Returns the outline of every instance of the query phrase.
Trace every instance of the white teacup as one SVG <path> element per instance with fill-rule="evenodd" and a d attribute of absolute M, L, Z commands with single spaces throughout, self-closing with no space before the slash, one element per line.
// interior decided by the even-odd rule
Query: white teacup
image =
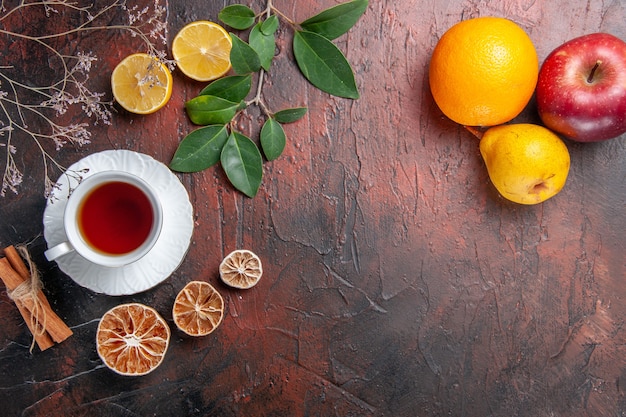
<path fill-rule="evenodd" d="M 163 219 L 162 207 L 157 194 L 147 182 L 132 174 L 122 171 L 102 171 L 86 178 L 71 192 L 64 211 L 64 229 L 67 237 L 66 241 L 48 249 L 44 254 L 48 260 L 53 260 L 70 253 L 75 252 L 92 263 L 107 267 L 120 267 L 137 261 L 146 255 L 157 241 L 161 231 Z"/>

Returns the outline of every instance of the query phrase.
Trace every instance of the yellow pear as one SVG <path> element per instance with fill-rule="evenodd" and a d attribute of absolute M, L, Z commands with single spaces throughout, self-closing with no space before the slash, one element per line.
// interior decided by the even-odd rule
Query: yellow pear
<path fill-rule="evenodd" d="M 486 165 L 491 181 L 502 196 L 514 202 L 528 205 L 540 203 L 556 195 L 564 186 L 569 172 L 570 162 L 570 157 L 567 146 L 556 134 L 544 127 L 532 124 L 510 124 L 493 127 L 484 132 L 479 145 L 480 151 Z"/>

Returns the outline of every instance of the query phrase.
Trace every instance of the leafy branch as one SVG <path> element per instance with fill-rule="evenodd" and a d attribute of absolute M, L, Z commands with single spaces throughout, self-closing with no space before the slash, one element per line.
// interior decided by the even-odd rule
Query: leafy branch
<path fill-rule="evenodd" d="M 269 0 L 265 9 L 259 14 L 247 6 L 239 4 L 227 6 L 220 11 L 218 19 L 235 30 L 247 31 L 248 42 L 231 32 L 232 45 L 230 60 L 234 74 L 214 81 L 185 104 L 187 115 L 194 124 L 203 126 L 189 133 L 181 142 L 170 163 L 170 169 L 180 172 L 198 172 L 220 163 L 232 185 L 248 197 L 254 197 L 261 185 L 264 159 L 272 161 L 281 155 L 286 145 L 286 135 L 282 125 L 300 120 L 307 112 L 307 107 L 295 107 L 272 112 L 263 100 L 264 77 L 270 72 L 276 44 L 275 34 L 281 22 L 286 22 L 294 31 L 292 47 L 297 66 L 308 81 L 315 87 L 331 95 L 351 99 L 359 98 L 353 69 L 343 54 L 332 41 L 345 33 L 356 24 L 367 8 L 369 0 L 354 0 L 331 7 L 300 23 L 295 23 L 273 6 Z M 257 106 L 266 117 L 259 136 L 260 150 L 257 143 L 237 130 L 235 123 L 236 117 L 251 106 Z M 246 101 L 251 91 L 253 73 L 257 75 L 257 90 L 253 98 Z"/>

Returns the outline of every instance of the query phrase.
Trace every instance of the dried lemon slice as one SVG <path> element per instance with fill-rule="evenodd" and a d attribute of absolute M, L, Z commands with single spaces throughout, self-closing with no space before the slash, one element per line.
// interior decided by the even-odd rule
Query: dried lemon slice
<path fill-rule="evenodd" d="M 198 281 L 190 281 L 178 294 L 174 303 L 172 315 L 176 325 L 180 330 L 189 335 L 194 336 L 202 336 L 207 335 L 214 331 L 222 321 L 224 313 L 224 302 L 222 297 L 213 286 L 206 282 Z"/>
<path fill-rule="evenodd" d="M 155 57 L 144 53 L 136 53 L 127 57 L 116 66 L 111 75 L 111 85 L 114 98 L 127 111 L 138 114 L 149 114 L 155 112 L 164 106 L 171 98 L 173 81 L 171 73 L 168 68 Z"/>
<path fill-rule="evenodd" d="M 257 284 L 262 275 L 262 266 L 260 258 L 255 254 L 248 250 L 235 250 L 224 258 L 219 267 L 220 276 L 223 282 L 230 286 L 241 289 L 247 289 L 252 287 Z"/>
<path fill-rule="evenodd" d="M 99 323 L 96 334 L 96 346 L 98 354 L 107 367 L 119 374 L 130 376 L 138 376 L 147 374 L 154 370 L 162 363 L 169 344 L 170 336 L 170 330 L 165 320 L 153 308 L 137 303 L 130 303 L 116 306 L 104 314 Z"/>

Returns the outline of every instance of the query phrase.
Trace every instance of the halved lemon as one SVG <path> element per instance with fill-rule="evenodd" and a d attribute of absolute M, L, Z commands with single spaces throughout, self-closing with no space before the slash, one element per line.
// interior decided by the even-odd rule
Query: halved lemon
<path fill-rule="evenodd" d="M 243 250 L 236 250 L 232 252 L 224 258 L 219 267 L 220 276 L 223 282 L 232 287 L 242 289 L 247 289 L 252 287 L 258 283 L 263 273 L 261 260 L 256 254 L 249 250 L 241 249 Z"/>
<path fill-rule="evenodd" d="M 111 85 L 114 98 L 127 111 L 138 114 L 150 114 L 165 106 L 172 94 L 172 75 L 168 68 L 155 57 L 144 53 L 136 53 L 125 58 L 116 66 L 111 75 Z"/>
<path fill-rule="evenodd" d="M 96 334 L 96 343 L 97 353 L 107 367 L 119 374 L 130 376 L 138 376 L 150 373 L 162 363 L 169 344 L 170 336 L 170 330 L 165 320 L 152 308 L 139 303 L 130 303 L 116 306 L 104 314 L 99 323 Z"/>
<path fill-rule="evenodd" d="M 231 67 L 230 56 L 232 45 L 232 39 L 224 28 L 213 22 L 201 20 L 190 23 L 183 27 L 174 38 L 172 45 L 172 54 L 180 70 L 189 77 L 198 81 L 210 81 L 225 75 Z"/>
<path fill-rule="evenodd" d="M 224 313 L 224 302 L 222 297 L 219 293 L 213 286 L 206 282 L 200 281 L 190 281 L 178 294 L 174 303 L 172 315 L 175 323 L 178 328 L 185 333 L 192 336 L 202 336 L 210 334 L 218 327 L 222 320 Z"/>

